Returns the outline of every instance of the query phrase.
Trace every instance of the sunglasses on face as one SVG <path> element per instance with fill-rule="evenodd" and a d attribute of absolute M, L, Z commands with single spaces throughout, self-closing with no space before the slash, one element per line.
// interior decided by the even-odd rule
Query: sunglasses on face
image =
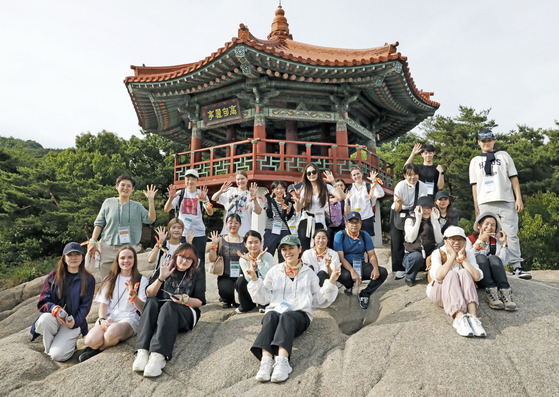
<path fill-rule="evenodd" d="M 316 170 L 310 170 L 306 172 L 306 174 L 307 176 L 316 175 L 318 174 L 318 171 Z"/>

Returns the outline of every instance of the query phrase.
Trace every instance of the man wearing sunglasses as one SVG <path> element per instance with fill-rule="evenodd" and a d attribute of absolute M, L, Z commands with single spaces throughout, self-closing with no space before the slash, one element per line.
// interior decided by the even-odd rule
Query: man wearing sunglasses
<path fill-rule="evenodd" d="M 510 155 L 504 151 L 494 150 L 495 136 L 491 129 L 485 128 L 478 133 L 478 144 L 483 152 L 471 160 L 469 168 L 469 176 L 471 184 L 476 216 L 487 211 L 494 212 L 499 216 L 502 229 L 508 237 L 509 258 L 513 266 L 513 276 L 524 279 L 532 279 L 531 274 L 523 270 L 521 266 L 522 260 L 518 236 L 518 213 L 524 209 L 516 167 Z"/>

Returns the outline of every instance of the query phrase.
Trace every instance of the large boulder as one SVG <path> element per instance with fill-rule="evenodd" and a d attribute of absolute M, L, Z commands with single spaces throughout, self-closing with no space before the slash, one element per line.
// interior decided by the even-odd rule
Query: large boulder
<path fill-rule="evenodd" d="M 262 384 L 254 380 L 259 364 L 248 350 L 260 329 L 261 313 L 235 314 L 232 309 L 221 309 L 218 299 L 215 276 L 207 275 L 208 304 L 203 307 L 201 320 L 194 330 L 178 337 L 171 360 L 159 378 L 147 379 L 131 371 L 135 337 L 82 363 L 78 363 L 79 351 L 66 363 L 55 363 L 44 355 L 41 337 L 30 343 L 29 326 L 38 315 L 36 308 L 38 290 L 31 295 L 22 293 L 27 287 L 3 294 L 12 297 L 12 307 L 2 307 L 0 330 L 2 353 L 0 358 L 1 386 L 4 395 L 150 395 L 216 396 L 229 395 L 258 396 L 267 395 L 288 396 L 346 396 L 520 395 L 559 396 L 559 272 L 545 272 L 541 278 L 528 281 L 509 278 L 519 310 L 513 313 L 489 309 L 481 290 L 479 315 L 488 334 L 486 339 L 461 338 L 452 327 L 451 318 L 425 298 L 425 281 L 411 288 L 390 276 L 374 295 L 369 309 L 365 311 L 359 307 L 356 295 L 349 297 L 341 293 L 330 308 L 318 311 L 308 331 L 296 339 L 292 359 L 293 372 L 285 384 Z M 141 254 L 142 270 L 147 276 L 152 271 L 145 263 L 146 254 Z M 96 319 L 98 306 L 94 305 L 88 318 L 91 325 Z M 79 338 L 78 349 L 83 349 L 83 339 Z"/>

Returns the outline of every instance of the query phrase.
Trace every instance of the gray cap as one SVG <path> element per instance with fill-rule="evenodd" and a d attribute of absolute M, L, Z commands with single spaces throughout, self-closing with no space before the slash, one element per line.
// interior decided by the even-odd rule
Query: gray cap
<path fill-rule="evenodd" d="M 499 217 L 494 213 L 489 211 L 485 211 L 487 212 L 482 213 L 477 217 L 473 226 L 474 231 L 479 233 L 479 229 L 478 224 L 482 220 L 487 217 L 493 217 L 496 221 L 496 228 L 495 232 L 497 232 L 501 230 L 500 222 L 499 221 Z"/>

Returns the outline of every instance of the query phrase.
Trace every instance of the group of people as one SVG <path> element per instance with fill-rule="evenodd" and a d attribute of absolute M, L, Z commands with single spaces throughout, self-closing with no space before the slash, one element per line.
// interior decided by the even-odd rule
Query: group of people
<path fill-rule="evenodd" d="M 90 258 L 100 253 L 101 283 L 95 292 L 95 280 L 85 267 L 85 252 L 79 243 L 67 243 L 56 269 L 47 277 L 38 304 L 41 314 L 31 329 L 32 336 L 42 335 L 46 354 L 56 361 L 65 361 L 73 355 L 80 332 L 85 338 L 86 349 L 78 356 L 81 362 L 136 334 L 136 357 L 131 368 L 147 377 L 159 376 L 172 354 L 177 333 L 192 330 L 201 318 L 200 307 L 206 303 L 205 255 L 207 240 L 203 214 L 213 215 L 212 200 L 225 208 L 223 230 L 210 232 L 209 266 L 216 275 L 222 308 L 234 308 L 238 314 L 257 309 L 264 313 L 262 328 L 250 350 L 261 363 L 256 376 L 257 381 L 284 382 L 291 372 L 290 359 L 294 339 L 308 328 L 315 308 L 325 308 L 337 298 L 339 281 L 347 295 L 353 295 L 353 287 L 368 282 L 358 293 L 359 306 L 367 310 L 372 295 L 388 277 L 388 271 L 378 263 L 373 242 L 376 201 L 385 195 L 376 171 L 370 172 L 367 183 L 359 166 L 351 169 L 352 185 L 346 187 L 344 181 L 310 163 L 304 169 L 301 182 L 287 187 L 283 181 L 274 181 L 270 192 L 259 198 L 257 183 L 250 183 L 244 170 L 236 173 L 236 188 L 228 181 L 209 199 L 207 187 L 198 185 L 199 175 L 193 168 L 185 173 L 185 189 L 178 191 L 171 185 L 164 211 L 177 213 L 167 226 L 157 228 L 157 243 L 147 259 L 155 268 L 149 280 L 139 273 L 137 259 L 142 224 L 155 222 L 154 199 L 157 189 L 149 185 L 144 193 L 148 200 L 149 210 L 129 198 L 135 187 L 134 177 L 123 175 L 115 182 L 119 197 L 105 200 L 97 217 L 92 237 L 86 244 Z M 504 266 L 510 261 L 517 276 L 528 278 L 529 274 L 522 270 L 514 215 L 523 208 L 514 164 L 506 152 L 492 152 L 495 138 L 492 132 L 483 130 L 478 136 L 482 154 L 471 161 L 470 174 L 477 217 L 473 235 L 467 237 L 458 224 L 459 214 L 452 206 L 450 195 L 444 189 L 444 169 L 432 164 L 434 147 L 416 145 L 404 169 L 404 180 L 395 186 L 391 218 L 392 271 L 409 286 L 414 286 L 419 271 L 428 270 L 427 297 L 454 318 L 453 324 L 460 335 L 482 337 L 486 334 L 475 312 L 479 303 L 476 286 L 485 288 L 490 308 L 516 310 Z M 264 235 L 251 229 L 252 213 L 260 214 L 264 210 L 267 218 Z M 86 317 L 94 300 L 99 303 L 99 318 L 89 333 Z M 412 164 L 413 156 L 421 152 L 425 160 L 422 167 Z"/>

